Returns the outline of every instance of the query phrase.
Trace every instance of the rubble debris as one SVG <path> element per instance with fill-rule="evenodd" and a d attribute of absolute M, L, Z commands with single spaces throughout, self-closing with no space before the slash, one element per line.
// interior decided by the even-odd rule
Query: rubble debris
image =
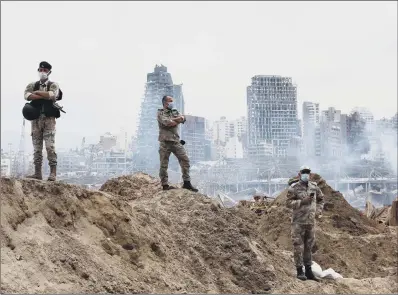
<path fill-rule="evenodd" d="M 390 212 L 389 223 L 390 226 L 398 226 L 398 196 L 392 203 L 392 204 Z"/>
<path fill-rule="evenodd" d="M 390 221 L 390 216 L 391 206 L 384 206 L 380 208 L 376 208 L 370 201 L 366 201 L 365 214 L 367 218 L 374 220 L 379 223 L 382 223 L 386 225 L 389 225 Z"/>

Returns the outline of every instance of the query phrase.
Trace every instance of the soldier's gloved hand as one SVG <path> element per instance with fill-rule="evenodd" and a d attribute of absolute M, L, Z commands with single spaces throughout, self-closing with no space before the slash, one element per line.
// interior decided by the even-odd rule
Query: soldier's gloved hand
<path fill-rule="evenodd" d="M 301 200 L 301 205 L 307 205 L 311 203 L 312 202 L 312 198 L 309 196 L 307 196 Z"/>

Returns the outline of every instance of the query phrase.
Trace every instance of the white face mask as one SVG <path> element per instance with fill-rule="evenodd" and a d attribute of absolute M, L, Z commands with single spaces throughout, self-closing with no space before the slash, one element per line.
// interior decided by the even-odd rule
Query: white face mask
<path fill-rule="evenodd" d="M 309 178 L 309 174 L 301 174 L 301 180 L 304 182 L 308 182 Z"/>
<path fill-rule="evenodd" d="M 39 78 L 42 80 L 44 80 L 48 78 L 48 74 L 50 73 L 42 72 L 37 73 L 39 74 Z"/>

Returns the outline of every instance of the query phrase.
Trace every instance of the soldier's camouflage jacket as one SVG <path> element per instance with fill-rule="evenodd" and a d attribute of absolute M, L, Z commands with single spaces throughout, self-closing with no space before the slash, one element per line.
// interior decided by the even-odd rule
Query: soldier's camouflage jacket
<path fill-rule="evenodd" d="M 286 203 L 287 207 L 293 209 L 292 223 L 301 224 L 315 224 L 315 216 L 321 214 L 323 209 L 324 200 L 324 196 L 322 192 L 315 182 L 309 181 L 307 186 L 303 181 L 298 181 L 290 186 L 288 190 Z M 312 193 L 316 194 L 315 195 L 310 204 L 304 205 L 301 204 L 301 200 Z"/>
<path fill-rule="evenodd" d="M 175 126 L 171 126 L 172 120 L 170 119 L 180 116 L 180 113 L 175 109 L 172 110 L 168 109 L 158 109 L 157 118 L 159 129 L 159 137 L 158 139 L 160 142 L 165 141 L 173 141 L 178 142 L 180 141 L 180 137 L 178 133 L 179 123 Z"/>

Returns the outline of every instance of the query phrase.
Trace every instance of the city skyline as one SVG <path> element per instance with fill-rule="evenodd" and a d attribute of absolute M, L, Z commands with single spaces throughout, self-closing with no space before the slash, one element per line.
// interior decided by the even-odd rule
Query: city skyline
<path fill-rule="evenodd" d="M 125 138 L 127 136 L 129 142 L 135 138 L 137 138 L 137 131 L 131 132 L 127 132 L 125 126 L 121 126 L 118 130 L 114 131 L 104 130 L 99 130 L 93 134 L 79 134 L 75 141 L 69 141 L 69 145 L 57 147 L 58 149 L 64 151 L 79 148 L 83 137 L 88 144 L 96 144 L 100 138 L 102 136 L 107 133 L 114 134 L 121 138 Z M 7 140 L 2 133 L 2 138 L 1 147 L 4 151 L 9 150 L 11 144 L 13 152 L 18 150 L 21 136 L 21 130 L 13 136 L 13 140 Z M 324 112 L 331 108 L 335 110 L 335 106 L 327 106 L 323 107 L 317 102 L 302 101 L 301 107 L 297 102 L 297 111 L 300 115 L 298 117 L 299 128 L 303 129 L 303 123 L 304 115 L 302 110 L 305 103 L 318 104 L 320 112 Z M 228 117 L 221 114 L 213 120 L 209 119 L 206 117 L 198 116 L 194 114 L 185 114 L 188 116 L 204 118 L 207 122 L 213 123 L 222 118 L 235 121 L 245 117 L 247 125 L 247 112 L 240 117 Z M 33 151 L 30 138 L 30 122 L 26 120 L 25 125 L 25 151 Z M 354 112 L 358 112 L 358 109 L 366 110 L 373 114 L 371 109 L 360 107 L 355 107 L 344 115 L 348 115 Z M 385 116 L 378 118 L 373 116 L 374 120 L 381 120 L 385 119 L 390 120 L 398 115 L 398 111 L 391 116 Z M 154 142 L 157 142 L 157 134 L 155 139 Z M 58 137 L 63 135 L 62 134 L 57 134 Z M 316 128 L 316 125 L 311 127 Z M 302 134 L 303 138 L 304 134 Z"/>
<path fill-rule="evenodd" d="M 82 136 L 92 143 L 104 132 L 118 133 L 122 127 L 131 135 L 135 133 L 141 98 L 144 92 L 145 75 L 154 65 L 164 63 L 173 75 L 175 84 L 183 84 L 187 114 L 215 120 L 222 116 L 237 118 L 247 115 L 245 89 L 254 75 L 278 75 L 292 77 L 297 89 L 298 112 L 301 119 L 301 105 L 303 101 L 318 102 L 323 109 L 332 106 L 347 114 L 356 106 L 366 107 L 372 111 L 376 119 L 394 116 L 397 107 L 396 44 L 396 3 L 345 3 L 341 2 L 305 3 L 240 2 L 220 3 L 156 3 L 156 10 L 153 3 L 77 3 L 55 2 L 43 3 L 2 2 L 2 115 L 1 122 L 2 148 L 7 148 L 8 142 L 18 147 L 22 121 L 23 90 L 28 83 L 35 80 L 37 66 L 40 61 L 47 60 L 53 65 L 52 79 L 59 82 L 64 94 L 63 104 L 66 112 L 57 122 L 57 148 L 79 146 Z M 35 34 L 26 35 L 27 19 L 36 12 L 49 15 L 47 32 L 58 36 L 51 47 L 33 47 L 17 58 L 13 55 L 25 44 L 35 40 Z M 165 13 L 173 13 L 177 8 L 179 12 L 179 20 L 162 21 Z M 230 12 L 220 27 L 219 16 L 227 7 Z M 116 101 L 119 105 L 116 117 L 109 110 Z M 89 26 L 85 17 L 95 7 L 96 13 L 91 16 Z M 266 38 L 257 38 L 264 32 L 263 28 L 278 28 L 267 30 Z M 164 30 L 176 34 L 173 43 Z M 29 124 L 26 125 L 26 142 L 30 141 Z M 201 13 L 207 13 L 206 22 L 201 21 Z M 67 16 L 75 13 L 74 21 L 70 22 Z M 352 15 L 356 16 L 356 22 L 352 23 Z M 236 23 L 245 14 L 244 21 Z M 340 22 L 335 22 L 337 14 Z M 59 14 L 59 8 L 65 13 Z"/>

